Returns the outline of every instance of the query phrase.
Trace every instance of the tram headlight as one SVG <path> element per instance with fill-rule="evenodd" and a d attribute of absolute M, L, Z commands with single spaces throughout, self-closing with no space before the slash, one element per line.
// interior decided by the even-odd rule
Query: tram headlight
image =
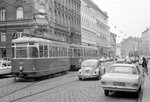
<path fill-rule="evenodd" d="M 20 65 L 19 70 L 22 71 L 23 69 L 22 65 L 21 67 Z"/>

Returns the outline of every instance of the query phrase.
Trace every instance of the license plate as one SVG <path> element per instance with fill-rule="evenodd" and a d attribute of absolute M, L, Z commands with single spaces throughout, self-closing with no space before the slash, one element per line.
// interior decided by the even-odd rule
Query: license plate
<path fill-rule="evenodd" d="M 113 82 L 113 85 L 116 86 L 125 86 L 125 83 L 123 82 Z"/>

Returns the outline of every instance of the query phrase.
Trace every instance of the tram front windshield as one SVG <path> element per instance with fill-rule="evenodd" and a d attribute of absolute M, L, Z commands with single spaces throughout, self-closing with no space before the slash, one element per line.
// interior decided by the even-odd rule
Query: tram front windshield
<path fill-rule="evenodd" d="M 32 58 L 37 58 L 38 56 L 38 49 L 35 47 L 29 47 L 29 57 Z"/>
<path fill-rule="evenodd" d="M 13 56 L 14 58 L 37 58 L 38 57 L 38 50 L 36 46 L 23 46 L 22 48 L 21 46 L 16 46 L 16 48 L 14 49 L 14 46 L 12 50 L 13 50 Z M 16 55 L 14 56 L 14 55 Z M 15 54 L 16 53 L 16 54 Z"/>
<path fill-rule="evenodd" d="M 27 47 L 16 47 L 16 58 L 27 58 Z"/>

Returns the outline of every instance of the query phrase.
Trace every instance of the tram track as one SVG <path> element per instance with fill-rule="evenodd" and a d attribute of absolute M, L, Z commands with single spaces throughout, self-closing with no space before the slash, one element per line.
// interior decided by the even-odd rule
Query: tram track
<path fill-rule="evenodd" d="M 0 85 L 0 89 L 4 87 L 8 86 L 15 83 L 16 82 L 11 82 L 6 84 Z"/>
<path fill-rule="evenodd" d="M 50 91 L 59 87 L 62 87 L 66 85 L 71 84 L 77 81 L 75 80 L 73 81 L 59 85 L 49 89 L 44 90 L 40 92 L 36 93 L 26 96 L 13 100 L 9 101 L 11 102 L 15 102 L 26 98 L 31 97 L 38 94 L 42 94 L 42 93 Z M 63 90 L 67 89 L 69 87 L 66 87 L 60 90 L 58 90 L 51 94 L 54 94 Z M 33 99 L 33 101 L 33 102 L 35 101 Z M 32 102 L 32 101 L 31 101 L 31 102 Z"/>
<path fill-rule="evenodd" d="M 22 87 L 10 92 L 6 92 L 7 94 L 1 95 L 0 94 L 0 99 L 6 96 L 14 93 L 20 90 L 24 89 L 37 83 L 38 82 L 34 82 L 28 85 L 24 85 L 26 86 Z M 15 83 L 9 84 L 6 86 L 3 87 L 9 87 L 9 85 L 12 85 L 18 82 L 13 82 Z M 5 93 L 5 92 L 4 92 L 4 93 Z"/>
<path fill-rule="evenodd" d="M 24 86 L 25 87 L 21 87 L 12 91 L 5 93 L 1 95 L 0 96 L 0 102 L 2 98 L 3 100 L 6 96 L 7 97 L 11 95 L 14 95 L 18 92 L 25 90 L 30 89 L 33 87 L 37 87 L 36 88 L 41 86 L 45 84 L 50 84 L 56 82 L 62 81 L 62 79 L 65 80 L 68 78 L 71 78 L 76 76 L 76 74 L 71 75 L 65 76 L 61 78 L 56 77 L 54 78 L 58 80 L 47 80 L 35 82 L 29 84 Z M 49 89 L 44 89 L 46 90 L 42 89 L 44 90 L 37 92 L 29 94 L 31 95 L 26 95 L 22 97 L 17 98 L 19 99 L 14 99 L 16 100 L 28 97 L 34 95 L 44 92 L 47 90 L 53 90 L 51 89 L 59 87 L 62 85 L 58 85 L 55 87 L 53 87 Z M 16 82 L 14 83 L 11 84 L 14 84 L 18 82 Z M 5 86 L 8 87 L 9 87 L 9 85 Z M 71 83 L 69 82 L 70 83 L 65 83 L 67 84 Z M 10 88 L 11 86 L 11 85 L 10 83 Z M 10 99 L 9 102 L 11 101 Z M 4 100 L 3 102 L 5 102 Z"/>

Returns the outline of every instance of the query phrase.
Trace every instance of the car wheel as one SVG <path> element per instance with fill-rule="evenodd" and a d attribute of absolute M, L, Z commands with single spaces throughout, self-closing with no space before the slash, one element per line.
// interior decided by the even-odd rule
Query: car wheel
<path fill-rule="evenodd" d="M 109 94 L 109 90 L 104 90 L 105 97 L 106 96 L 110 95 Z"/>
<path fill-rule="evenodd" d="M 83 79 L 79 77 L 79 80 L 81 80 Z"/>
<path fill-rule="evenodd" d="M 137 98 L 138 96 L 139 98 L 140 91 L 141 93 L 141 86 L 135 94 Z"/>

